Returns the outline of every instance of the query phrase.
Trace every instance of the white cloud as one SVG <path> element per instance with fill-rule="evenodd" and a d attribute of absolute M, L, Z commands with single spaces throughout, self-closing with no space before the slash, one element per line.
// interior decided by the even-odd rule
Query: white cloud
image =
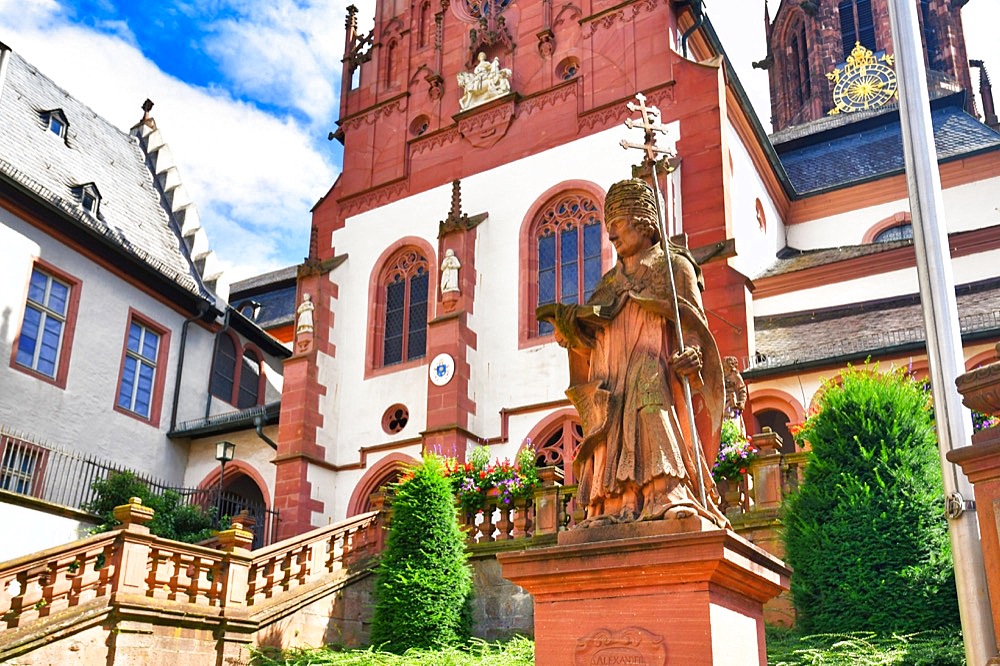
<path fill-rule="evenodd" d="M 0 38 L 62 87 L 124 131 L 141 118 L 140 105 L 147 96 L 157 104 L 152 113 L 175 157 L 182 179 L 200 213 L 209 238 L 223 265 L 231 269 L 230 279 L 237 279 L 301 260 L 307 250 L 310 222 L 309 210 L 334 180 L 338 171 L 329 156 L 316 149 L 317 131 L 292 120 L 269 115 L 221 90 L 194 87 L 164 73 L 126 39 L 63 23 L 53 0 L 32 0 L 24 14 L 3 11 L 15 2 L 20 10 L 23 0 L 0 0 Z"/>
<path fill-rule="evenodd" d="M 343 17 L 347 15 L 344 0 L 322 0 L 312 3 L 300 3 L 289 0 L 260 0 L 240 3 L 241 16 L 208 23 L 204 48 L 217 62 L 237 91 L 265 102 L 298 109 L 314 122 L 329 123 L 339 101 L 335 95 L 341 72 L 340 60 L 344 41 Z"/>

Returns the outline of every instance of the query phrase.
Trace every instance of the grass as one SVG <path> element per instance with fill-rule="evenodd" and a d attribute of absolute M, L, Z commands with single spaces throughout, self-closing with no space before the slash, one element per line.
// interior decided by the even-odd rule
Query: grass
<path fill-rule="evenodd" d="M 958 630 L 943 630 L 904 635 L 879 636 L 869 632 L 800 636 L 787 630 L 768 629 L 767 641 L 769 666 L 965 666 L 963 644 Z M 372 649 L 343 651 L 332 648 L 301 649 L 289 650 L 278 656 L 269 656 L 264 652 L 255 653 L 252 664 L 259 666 L 533 666 L 533 640 L 519 637 L 503 643 L 489 643 L 475 639 L 467 649 L 447 648 L 434 651 L 410 650 L 400 656 Z"/>
<path fill-rule="evenodd" d="M 278 657 L 271 657 L 257 651 L 251 663 L 257 666 L 456 666 L 534 666 L 534 642 L 521 636 L 503 643 L 489 643 L 474 639 L 468 648 L 444 648 L 435 651 L 409 650 L 400 656 L 372 649 L 341 651 L 331 648 L 321 648 L 301 650 L 290 650 Z"/>
<path fill-rule="evenodd" d="M 961 636 L 958 630 L 942 630 L 880 636 L 870 632 L 856 632 L 841 634 L 822 634 L 799 636 L 787 630 L 769 629 L 767 635 L 768 666 L 965 666 L 964 649 Z"/>

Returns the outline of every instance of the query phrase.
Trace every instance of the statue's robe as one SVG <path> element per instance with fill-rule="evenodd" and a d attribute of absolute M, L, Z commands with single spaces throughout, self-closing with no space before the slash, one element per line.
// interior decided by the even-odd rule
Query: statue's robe
<path fill-rule="evenodd" d="M 566 392 L 580 414 L 585 434 L 574 461 L 574 472 L 579 484 L 578 497 L 591 514 L 601 512 L 607 498 L 621 497 L 629 488 L 643 490 L 659 479 L 658 487 L 667 489 L 656 501 L 660 511 L 651 516 L 650 497 L 642 510 L 644 518 L 656 518 L 673 506 L 687 506 L 720 525 L 725 524 L 709 465 L 718 453 L 724 402 L 723 372 L 720 356 L 701 307 L 699 270 L 685 250 L 670 249 L 685 347 L 700 347 L 702 359 L 701 381 L 692 381 L 692 403 L 701 451 L 701 466 L 708 507 L 700 506 L 696 461 L 681 381 L 670 368 L 670 358 L 678 349 L 674 325 L 675 313 L 665 257 L 659 244 L 644 251 L 635 274 L 627 275 L 621 262 L 604 275 L 585 306 L 562 310 L 561 321 L 554 322 L 569 342 L 571 358 L 571 388 Z"/>

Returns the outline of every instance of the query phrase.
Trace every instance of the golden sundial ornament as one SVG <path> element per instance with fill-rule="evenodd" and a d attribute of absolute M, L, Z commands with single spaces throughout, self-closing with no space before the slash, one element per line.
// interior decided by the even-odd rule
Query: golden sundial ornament
<path fill-rule="evenodd" d="M 833 97 L 835 108 L 830 111 L 829 115 L 877 109 L 884 106 L 897 96 L 897 79 L 892 67 L 894 57 L 883 52 L 874 53 L 857 43 L 845 63 L 826 75 L 834 84 Z"/>

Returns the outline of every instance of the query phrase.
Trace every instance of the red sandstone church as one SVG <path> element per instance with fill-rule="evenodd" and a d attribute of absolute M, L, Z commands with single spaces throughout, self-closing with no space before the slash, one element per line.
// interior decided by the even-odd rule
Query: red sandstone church
<path fill-rule="evenodd" d="M 723 354 L 738 357 L 749 387 L 748 428 L 757 433 L 765 426 L 784 436 L 784 451 L 795 452 L 787 426 L 802 420 L 822 380 L 869 356 L 919 372 L 925 365 L 896 100 L 856 101 L 828 73 L 849 81 L 851 52 L 860 47 L 889 76 L 892 50 L 885 0 L 783 1 L 765 22 L 769 46 L 760 66 L 770 73 L 774 135 L 766 136 L 699 1 L 582 2 L 424 1 L 411 4 L 378 1 L 373 31 L 359 32 L 357 10 L 348 8 L 340 119 L 331 137 L 344 144 L 343 173 L 315 207 L 310 257 L 298 270 L 297 304 L 310 294 L 314 328 L 297 336 L 294 355 L 285 365 L 275 496 L 285 536 L 365 511 L 371 494 L 426 450 L 462 458 L 477 444 L 489 444 L 494 457 L 512 457 L 523 445 L 535 448 L 540 461 L 565 466 L 567 481 L 580 427 L 563 393 L 568 381 L 564 352 L 532 314 L 538 304 L 583 300 L 615 259 L 601 224 L 604 191 L 641 159 L 618 146 L 621 139 L 642 140 L 623 126 L 637 91 L 660 110 L 681 166 L 665 183 L 671 227 L 704 262 L 706 312 Z M 967 357 L 970 367 L 987 358 L 1000 333 L 1000 284 L 992 267 L 1000 256 L 994 193 L 1000 182 L 1000 140 L 984 65 L 977 61 L 984 103 L 976 110 L 957 1 L 918 2 Z M 470 106 L 458 78 L 481 67 L 500 72 L 496 94 Z M 442 262 L 449 250 L 460 263 L 454 288 L 442 290 Z"/>

